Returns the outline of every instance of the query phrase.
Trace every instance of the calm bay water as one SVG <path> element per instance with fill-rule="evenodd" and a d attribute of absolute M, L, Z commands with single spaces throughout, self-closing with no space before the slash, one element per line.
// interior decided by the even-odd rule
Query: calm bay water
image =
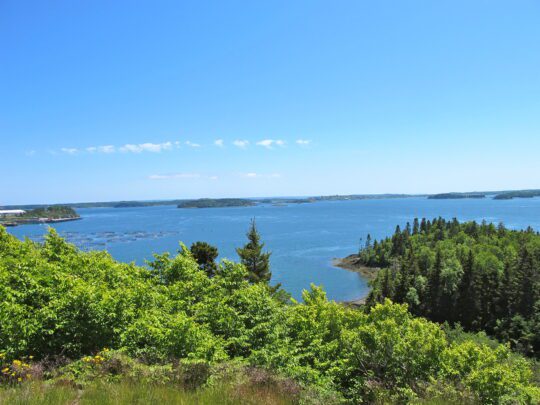
<path fill-rule="evenodd" d="M 180 240 L 188 245 L 201 239 L 217 246 L 221 257 L 237 260 L 235 248 L 245 244 L 245 237 L 251 218 L 255 217 L 266 248 L 272 251 L 271 262 L 274 282 L 279 282 L 297 298 L 312 283 L 323 285 L 331 299 L 350 300 L 364 296 L 368 289 L 366 282 L 357 274 L 333 267 L 331 259 L 346 256 L 357 251 L 360 244 L 360 238 L 365 238 L 368 233 L 378 239 L 392 234 L 397 224 L 403 225 L 415 217 L 439 217 L 504 223 L 508 228 L 521 229 L 530 226 L 540 231 L 540 198 L 496 201 L 490 199 L 470 200 L 430 200 L 423 198 L 374 200 L 333 201 L 283 206 L 262 205 L 253 207 L 200 209 L 178 209 L 173 206 L 138 208 L 105 208 L 77 209 L 83 220 L 56 224 L 55 228 L 70 241 L 85 249 L 106 249 L 118 260 L 143 264 L 145 259 L 151 259 L 153 252 L 176 251 Z M 16 236 L 40 240 L 48 227 L 41 225 L 27 225 L 8 229 Z"/>

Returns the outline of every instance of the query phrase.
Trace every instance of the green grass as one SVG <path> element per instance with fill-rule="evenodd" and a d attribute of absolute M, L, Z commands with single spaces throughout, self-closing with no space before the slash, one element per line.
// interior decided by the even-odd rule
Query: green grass
<path fill-rule="evenodd" d="M 205 387 L 192 392 L 175 386 L 135 384 L 126 382 L 112 383 L 97 383 L 81 389 L 70 385 L 50 385 L 39 382 L 25 384 L 17 387 L 0 389 L 0 404 L 4 405 L 40 405 L 75 404 L 79 405 L 90 404 L 102 405 L 112 404 L 116 405 L 129 404 L 187 404 L 208 405 L 221 404 L 225 405 L 252 404 L 288 405 L 294 402 L 269 388 L 261 387 L 233 387 L 219 385 L 211 387 Z"/>

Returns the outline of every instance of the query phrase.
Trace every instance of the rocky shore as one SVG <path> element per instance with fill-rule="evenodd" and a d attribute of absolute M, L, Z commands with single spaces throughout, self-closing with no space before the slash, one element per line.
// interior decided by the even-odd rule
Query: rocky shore
<path fill-rule="evenodd" d="M 377 274 L 380 269 L 378 268 L 371 268 L 361 264 L 359 258 L 357 254 L 353 254 L 343 258 L 333 258 L 332 265 L 346 270 L 358 273 L 364 278 L 368 281 L 373 280 Z M 367 295 L 359 299 L 351 301 L 346 301 L 345 304 L 352 306 L 360 306 L 364 304 Z"/>

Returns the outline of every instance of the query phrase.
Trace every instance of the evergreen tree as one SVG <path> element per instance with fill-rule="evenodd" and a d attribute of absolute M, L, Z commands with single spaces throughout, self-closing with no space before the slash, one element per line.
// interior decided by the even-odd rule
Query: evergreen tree
<path fill-rule="evenodd" d="M 418 218 L 414 218 L 413 225 L 413 235 L 417 235 L 419 232 L 419 227 L 420 227 Z"/>
<path fill-rule="evenodd" d="M 399 225 L 397 225 L 395 231 L 395 232 L 392 238 L 392 249 L 391 254 L 394 256 L 399 256 L 403 254 L 404 252 L 404 242 L 402 233 Z"/>
<path fill-rule="evenodd" d="M 463 273 L 458 290 L 457 316 L 461 321 L 462 325 L 467 329 L 471 328 L 472 324 L 478 313 L 478 309 L 476 305 L 473 282 L 474 284 L 474 258 L 472 250 L 469 250 L 468 256 L 463 265 Z"/>
<path fill-rule="evenodd" d="M 372 239 L 370 234 L 368 233 L 366 240 L 365 247 L 366 249 L 370 249 L 371 247 Z"/>
<path fill-rule="evenodd" d="M 431 306 L 431 312 L 434 319 L 439 320 L 439 311 L 440 289 L 440 280 L 442 269 L 442 256 L 440 250 L 437 250 L 436 255 L 435 263 L 432 272 L 428 281 L 428 288 Z"/>
<path fill-rule="evenodd" d="M 529 252 L 527 248 L 523 248 L 520 257 L 519 265 L 520 269 L 519 274 L 521 281 L 520 295 L 518 311 L 524 317 L 530 317 L 534 311 L 535 297 L 535 273 L 533 257 Z"/>
<path fill-rule="evenodd" d="M 260 243 L 260 235 L 257 230 L 256 226 L 255 219 L 252 219 L 250 228 L 247 234 L 248 242 L 244 247 L 236 249 L 242 264 L 247 268 L 249 281 L 255 283 L 261 282 L 268 283 L 271 278 L 271 274 L 269 264 L 270 252 L 263 252 L 264 243 Z"/>
<path fill-rule="evenodd" d="M 427 222 L 425 218 L 422 218 L 420 225 L 420 229 L 422 233 L 426 233 L 427 231 Z"/>
<path fill-rule="evenodd" d="M 215 261 L 219 255 L 218 250 L 216 247 L 204 242 L 199 241 L 192 244 L 190 249 L 191 253 L 201 269 L 207 273 L 209 277 L 213 277 L 217 269 L 217 266 Z"/>

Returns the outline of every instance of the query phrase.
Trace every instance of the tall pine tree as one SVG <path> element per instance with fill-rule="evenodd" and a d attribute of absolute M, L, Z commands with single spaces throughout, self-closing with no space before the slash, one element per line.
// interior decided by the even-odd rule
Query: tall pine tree
<path fill-rule="evenodd" d="M 248 243 L 241 248 L 237 248 L 237 254 L 239 255 L 241 262 L 248 270 L 248 278 L 250 282 L 255 283 L 261 282 L 268 283 L 271 278 L 271 274 L 269 260 L 271 253 L 262 251 L 264 244 L 260 240 L 260 235 L 257 230 L 256 226 L 255 219 L 252 219 L 250 228 L 247 234 Z"/>

